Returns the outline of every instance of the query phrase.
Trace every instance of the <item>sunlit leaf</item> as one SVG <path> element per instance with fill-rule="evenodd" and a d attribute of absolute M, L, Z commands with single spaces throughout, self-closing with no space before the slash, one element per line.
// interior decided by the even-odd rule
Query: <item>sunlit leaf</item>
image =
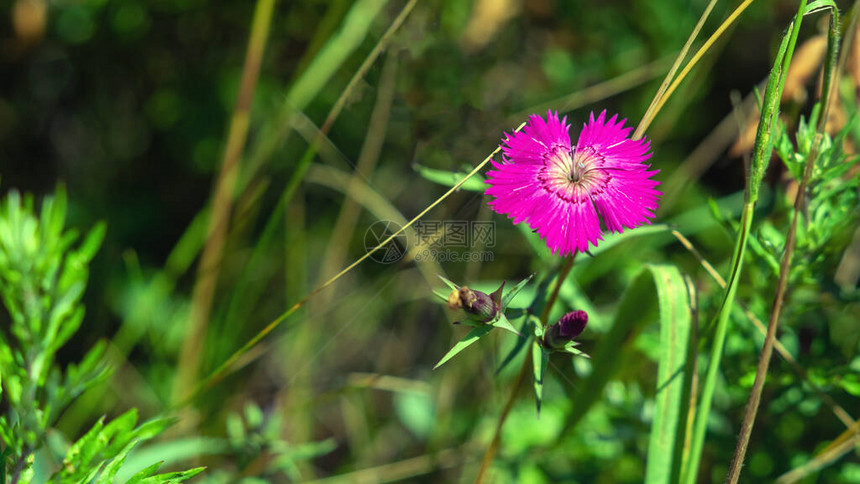
<path fill-rule="evenodd" d="M 536 402 L 536 411 L 539 417 L 541 408 L 543 392 L 543 387 L 545 371 L 549 357 L 549 353 L 543 349 L 537 341 L 532 342 L 532 353 L 534 377 L 534 390 Z"/>
<path fill-rule="evenodd" d="M 421 176 L 430 181 L 445 186 L 454 186 L 467 176 L 467 173 L 458 172 L 454 172 L 426 167 L 416 163 L 413 167 Z M 467 191 L 483 192 L 487 186 L 484 182 L 484 178 L 477 174 L 467 180 L 460 188 Z"/>
<path fill-rule="evenodd" d="M 471 331 L 450 350 L 433 368 L 436 369 L 482 337 L 491 331 L 494 327 L 490 325 L 484 325 L 475 328 Z"/>
<path fill-rule="evenodd" d="M 516 295 L 529 283 L 534 276 L 534 274 L 531 274 L 525 279 L 520 282 L 512 288 L 503 296 L 502 303 L 503 307 L 507 308 Z"/>

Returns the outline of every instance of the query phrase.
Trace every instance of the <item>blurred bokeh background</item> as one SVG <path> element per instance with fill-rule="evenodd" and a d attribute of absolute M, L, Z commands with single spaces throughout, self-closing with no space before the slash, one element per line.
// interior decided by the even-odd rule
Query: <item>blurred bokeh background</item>
<path fill-rule="evenodd" d="M 448 189 L 419 175 L 420 167 L 459 172 L 482 161 L 529 114 L 558 110 L 568 116 L 575 136 L 590 111 L 609 110 L 636 126 L 707 1 L 419 0 L 385 49 L 351 91 L 287 205 L 282 198 L 302 159 L 347 84 L 407 4 L 404 0 L 277 1 L 250 111 L 250 124 L 213 299 L 195 369 L 179 386 L 198 383 L 262 328 L 328 278 L 365 253 L 366 230 L 375 220 L 409 220 Z M 240 84 L 255 2 L 215 0 L 6 0 L 0 6 L 0 189 L 50 194 L 62 183 L 68 191 L 72 225 L 85 230 L 99 220 L 108 222 L 107 239 L 93 263 L 84 327 L 63 353 L 72 362 L 98 339 L 109 338 L 116 371 L 107 385 L 88 393 L 64 415 L 59 429 L 74 437 L 100 416 L 137 406 L 145 417 L 165 411 L 187 388 L 177 389 L 208 215 Z M 444 482 L 471 479 L 508 391 L 511 369 L 495 373 L 513 341 L 499 334 L 434 372 L 431 367 L 464 332 L 449 323 L 458 317 L 432 298 L 436 274 L 485 289 L 551 268 L 557 263 L 504 218 L 491 215 L 480 193 L 460 190 L 427 215 L 426 220 L 496 221 L 492 262 L 416 262 L 408 257 L 390 265 L 367 261 L 319 294 L 231 367 L 229 375 L 187 407 L 170 435 L 145 450 L 175 466 L 197 461 L 211 468 L 199 482 L 236 482 L 240 477 L 278 483 L 346 474 L 345 482 L 409 481 Z M 729 214 L 741 205 L 745 143 L 737 140 L 754 104 L 749 93 L 766 78 L 779 37 L 797 8 L 793 1 L 758 0 L 707 55 L 647 130 L 666 195 L 657 219 L 683 231 L 719 270 L 731 257 L 731 235 L 711 215 L 706 201 L 712 197 Z M 529 398 L 520 398 L 506 426 L 496 476 L 500 482 L 641 482 L 654 383 L 653 332 L 645 331 L 599 404 L 570 432 L 564 429 L 584 364 L 558 359 L 540 421 Z M 783 335 L 804 367 L 845 408 L 857 407 L 857 301 L 841 293 L 832 280 L 853 232 L 848 230 L 786 325 Z M 747 478 L 768 480 L 798 465 L 845 428 L 791 368 L 776 359 L 751 447 Z M 576 266 L 577 291 L 563 297 L 566 307 L 587 306 L 592 316 L 585 349 L 605 331 L 624 288 L 645 263 L 672 261 L 694 277 L 701 293 L 702 325 L 708 322 L 722 294 L 690 254 L 666 232 L 622 243 Z M 762 338 L 748 324 L 739 324 L 728 341 L 724 375 L 703 463 L 702 482 L 722 478 L 730 458 Z M 810 44 L 784 107 L 790 125 L 810 109 L 821 55 L 813 44 L 825 25 L 806 22 L 800 45 Z M 765 321 L 774 282 L 753 262 L 742 298 Z M 785 210 L 783 168 L 774 163 L 763 211 Z M 808 482 L 835 482 L 860 476 L 856 454 Z M 710 33 L 735 5 L 720 1 L 703 31 Z M 357 164 L 364 192 L 348 196 Z"/>

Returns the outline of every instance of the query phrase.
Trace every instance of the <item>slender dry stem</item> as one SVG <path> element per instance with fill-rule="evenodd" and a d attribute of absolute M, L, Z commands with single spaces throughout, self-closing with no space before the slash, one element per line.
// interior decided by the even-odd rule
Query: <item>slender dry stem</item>
<path fill-rule="evenodd" d="M 196 382 L 202 346 L 206 333 L 226 238 L 234 190 L 238 173 L 239 161 L 247 139 L 251 105 L 262 61 L 276 0 L 259 0 L 256 5 L 239 90 L 230 125 L 220 171 L 216 183 L 214 198 L 206 242 L 197 271 L 197 278 L 193 289 L 190 322 L 181 352 L 177 376 L 173 392 L 174 402 L 186 397 Z"/>
<path fill-rule="evenodd" d="M 706 41 L 675 78 L 662 96 L 655 97 L 656 104 L 653 109 L 653 113 L 649 116 L 646 114 L 633 137 L 641 136 L 650 124 L 650 123 L 668 99 L 686 77 L 692 69 L 704 55 L 725 32 L 755 0 L 745 0 L 742 4 L 737 7 L 729 16 Z"/>
<path fill-rule="evenodd" d="M 786 243 L 781 263 L 778 283 L 766 336 L 757 368 L 755 379 L 745 411 L 740 433 L 727 480 L 731 484 L 737 484 L 760 402 L 763 387 L 766 379 L 786 290 L 788 284 L 792 258 L 796 244 L 797 227 L 799 215 L 803 208 L 807 187 L 817 160 L 824 130 L 830 109 L 835 97 L 835 88 L 838 77 L 838 70 L 835 65 L 826 65 L 824 78 L 826 83 L 823 90 L 824 95 L 823 106 L 815 138 L 807 160 L 799 187 L 795 195 L 794 212 L 787 236 Z M 837 69 L 836 75 L 826 72 L 827 67 Z M 838 43 L 838 34 L 830 41 Z M 833 15 L 830 23 L 834 22 Z"/>
<path fill-rule="evenodd" d="M 790 364 L 804 382 L 812 388 L 840 421 L 849 429 L 856 425 L 856 420 L 825 391 L 811 380 L 804 369 L 779 340 L 775 338 L 774 345 L 777 352 L 786 362 Z M 721 288 L 725 289 L 727 283 L 711 264 L 707 261 L 684 235 L 674 229 L 671 234 L 676 237 L 688 251 L 690 251 L 708 273 L 717 283 Z M 740 302 L 738 304 L 748 318 L 762 335 L 766 336 L 767 328 L 752 311 Z"/>
<path fill-rule="evenodd" d="M 643 135 L 662 106 L 664 101 L 664 97 L 672 94 L 667 92 L 671 82 L 686 55 L 702 28 L 711 11 L 717 2 L 717 0 L 711 0 L 692 31 L 681 51 L 668 72 L 656 94 L 652 100 L 643 117 L 633 135 L 633 139 L 638 139 Z"/>

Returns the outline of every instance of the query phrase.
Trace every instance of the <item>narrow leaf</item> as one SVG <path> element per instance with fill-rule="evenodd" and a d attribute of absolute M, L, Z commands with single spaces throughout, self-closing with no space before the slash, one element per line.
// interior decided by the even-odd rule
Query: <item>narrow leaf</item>
<path fill-rule="evenodd" d="M 484 325 L 473 329 L 448 352 L 434 367 L 434 370 L 452 358 L 467 347 L 491 331 L 494 327 L 490 325 Z"/>
<path fill-rule="evenodd" d="M 452 291 L 454 290 L 458 290 L 459 286 L 446 278 L 440 275 L 436 276 L 445 283 Z"/>
<path fill-rule="evenodd" d="M 179 483 L 192 478 L 207 468 L 203 467 L 197 467 L 189 470 L 156 475 L 139 481 L 142 484 L 157 484 L 155 483 L 172 484 Z"/>
<path fill-rule="evenodd" d="M 667 266 L 652 269 L 657 293 L 659 309 L 660 338 L 654 415 L 648 449 L 645 480 L 646 484 L 663 484 L 677 481 L 677 476 L 673 479 L 673 468 L 680 469 L 673 461 L 680 454 L 675 452 L 677 439 L 683 440 L 683 430 L 687 427 L 682 415 L 684 403 L 685 370 L 690 339 L 690 331 L 692 320 L 690 299 L 684 279 L 676 268 Z"/>
<path fill-rule="evenodd" d="M 520 332 L 517 331 L 514 327 L 509 321 L 504 314 L 500 314 L 498 319 L 495 322 L 491 323 L 492 326 L 500 328 L 508 331 L 518 336 L 522 336 Z"/>
<path fill-rule="evenodd" d="M 536 401 L 536 409 L 537 415 L 539 418 L 541 408 L 542 398 L 543 382 L 545 371 L 549 357 L 549 353 L 543 350 L 538 342 L 534 341 L 532 344 L 532 356 L 534 371 L 534 389 Z"/>
<path fill-rule="evenodd" d="M 534 276 L 534 272 L 525 279 L 513 287 L 507 294 L 503 296 L 502 307 L 507 308 L 513 300 L 514 298 L 525 286 Z"/>
<path fill-rule="evenodd" d="M 633 281 L 626 291 L 617 311 L 611 328 L 601 338 L 592 356 L 592 373 L 584 379 L 573 400 L 573 405 L 564 428 L 564 432 L 571 432 L 592 406 L 602 398 L 604 387 L 620 367 L 622 360 L 619 356 L 627 353 L 626 349 L 632 345 L 644 325 L 657 319 L 657 302 L 665 306 L 670 299 L 658 297 L 660 291 L 676 291 L 675 286 L 665 282 L 681 278 L 677 268 L 669 265 L 648 265 Z M 660 307 L 660 319 L 668 318 L 680 311 L 690 311 L 687 302 L 679 306 L 675 305 L 666 308 Z M 685 286 L 681 285 L 681 291 L 685 291 Z"/>
<path fill-rule="evenodd" d="M 106 231 L 106 224 L 103 222 L 98 222 L 89 232 L 77 251 L 78 255 L 83 258 L 83 262 L 89 262 L 94 256 L 103 242 Z"/>
<path fill-rule="evenodd" d="M 522 335 L 526 333 L 529 324 L 531 324 L 531 319 L 535 316 L 530 316 L 532 317 L 524 318 L 523 323 L 520 327 L 520 331 L 521 335 L 516 342 L 514 346 L 499 366 L 495 373 L 498 375 L 525 347 L 528 339 Z"/>
<path fill-rule="evenodd" d="M 159 468 L 162 464 L 162 462 L 156 462 L 139 471 L 128 480 L 127 479 L 126 484 L 137 484 L 143 482 L 147 478 L 157 472 Z"/>
<path fill-rule="evenodd" d="M 605 238 L 598 246 L 593 248 L 590 252 L 595 256 L 615 246 L 624 241 L 641 236 L 661 233 L 669 231 L 669 227 L 665 224 L 656 224 L 639 227 L 635 230 L 630 230 L 619 233 L 612 233 L 606 234 Z"/>
<path fill-rule="evenodd" d="M 457 172 L 430 168 L 416 163 L 417 164 L 413 164 L 413 169 L 426 179 L 430 181 L 441 185 L 450 187 L 454 186 L 467 176 L 467 173 Z M 477 174 L 467 180 L 460 188 L 467 191 L 483 192 L 487 186 L 481 176 Z"/>

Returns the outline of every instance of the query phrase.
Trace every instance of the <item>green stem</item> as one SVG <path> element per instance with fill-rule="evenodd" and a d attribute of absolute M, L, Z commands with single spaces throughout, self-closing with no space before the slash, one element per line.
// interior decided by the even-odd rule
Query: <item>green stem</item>
<path fill-rule="evenodd" d="M 744 206 L 737 240 L 735 245 L 732 259 L 733 267 L 718 317 L 714 341 L 700 400 L 699 408 L 696 414 L 688 461 L 682 482 L 689 484 L 695 484 L 697 476 L 707 427 L 707 422 L 710 411 L 724 345 L 726 337 L 729 317 L 736 293 L 748 236 L 753 216 L 754 205 L 748 202 Z"/>
<path fill-rule="evenodd" d="M 823 107 L 817 128 L 817 134 L 804 168 L 804 172 L 795 197 L 794 212 L 786 239 L 786 244 L 780 267 L 779 279 L 766 334 L 757 369 L 753 386 L 750 393 L 735 452 L 730 467 L 727 482 L 731 484 L 737 484 L 759 405 L 771 358 L 785 293 L 788 283 L 792 257 L 796 244 L 796 237 L 798 218 L 806 191 L 819 151 L 824 129 L 833 97 L 833 88 L 836 77 L 832 74 L 836 67 L 836 52 L 838 44 L 838 22 L 835 18 L 838 13 L 832 13 L 831 18 L 831 26 L 829 38 L 829 52 L 823 87 Z M 804 8 L 802 4 L 795 25 L 799 28 L 800 18 Z"/>
<path fill-rule="evenodd" d="M 532 362 L 531 355 L 531 351 L 526 351 L 526 355 L 524 359 L 523 364 L 513 385 L 507 401 L 498 419 L 494 435 L 490 445 L 485 452 L 475 483 L 478 484 L 482 483 L 500 445 L 501 433 L 504 424 L 509 413 L 512 408 L 517 395 Z M 572 269 L 576 254 L 576 252 L 565 260 L 561 268 L 553 290 L 542 312 L 540 319 L 541 324 L 545 327 L 552 308 L 557 298 L 562 285 Z"/>

